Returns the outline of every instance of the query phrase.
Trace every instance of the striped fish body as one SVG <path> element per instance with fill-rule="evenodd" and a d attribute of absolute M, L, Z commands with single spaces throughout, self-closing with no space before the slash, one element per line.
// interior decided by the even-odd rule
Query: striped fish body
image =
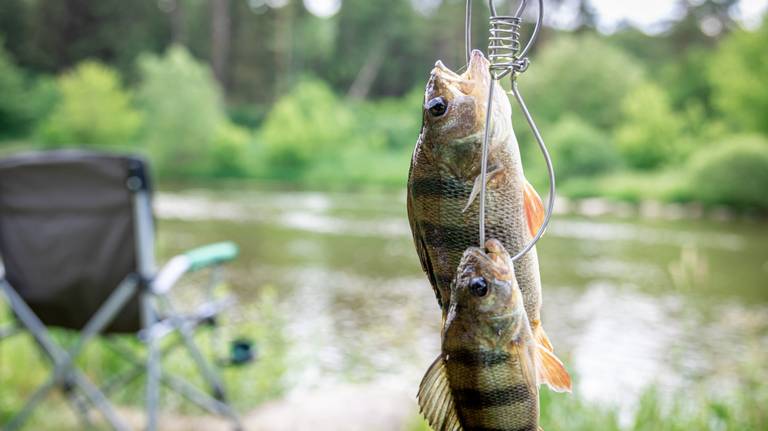
<path fill-rule="evenodd" d="M 450 299 L 450 286 L 464 250 L 479 243 L 479 204 L 477 198 L 465 210 L 479 172 L 477 168 L 467 170 L 466 175 L 458 174 L 429 149 L 435 144 L 420 140 L 415 151 L 408 183 L 409 216 L 415 241 L 420 244 L 430 279 L 445 317 Z M 525 247 L 532 238 L 525 219 L 523 199 L 522 169 L 516 142 L 512 136 L 506 143 L 493 146 L 499 149 L 489 156 L 489 171 L 495 171 L 487 185 L 485 222 L 487 237 L 498 239 L 508 251 L 517 251 Z M 541 287 L 537 254 L 535 248 L 515 263 L 515 273 L 525 301 L 526 312 L 533 323 L 540 321 Z M 455 144 L 474 148 L 470 152 L 480 152 L 480 142 Z"/>
<path fill-rule="evenodd" d="M 453 345 L 449 342 L 443 349 L 447 378 L 460 422 L 465 430 L 481 430 L 538 431 L 539 409 L 538 385 L 526 375 L 525 363 L 534 364 L 534 352 L 531 333 L 526 321 L 526 329 L 508 346 L 490 351 L 479 345 Z"/>
<path fill-rule="evenodd" d="M 539 367 L 537 352 L 542 349 L 534 339 L 524 307 L 522 295 L 516 282 L 510 257 L 498 240 L 488 240 L 485 249 L 469 248 L 463 255 L 453 285 L 451 301 L 443 330 L 441 353 L 432 365 L 422 381 L 418 396 L 421 411 L 435 431 L 493 430 L 538 431 L 539 409 L 537 373 Z"/>
<path fill-rule="evenodd" d="M 437 62 L 426 88 L 422 129 L 412 157 L 407 188 L 408 215 L 415 246 L 423 269 L 429 278 L 442 312 L 444 327 L 450 316 L 450 307 L 454 302 L 452 285 L 458 275 L 463 252 L 479 242 L 479 199 L 475 199 L 483 182 L 487 184 L 485 217 L 486 237 L 495 239 L 506 255 L 508 251 L 516 254 L 528 244 L 541 226 L 544 210 L 541 199 L 524 177 L 519 148 L 511 125 L 511 105 L 501 86 L 495 86 L 489 134 L 488 175 L 480 179 L 481 149 L 485 130 L 486 104 L 490 80 L 487 61 L 479 51 L 474 51 L 465 74 L 459 75 Z M 551 353 L 553 349 L 540 322 L 542 296 L 537 252 L 535 247 L 514 263 L 514 278 L 523 299 L 523 305 L 534 339 Z M 559 374 L 561 367 L 551 374 L 543 370 L 539 380 L 557 391 L 570 391 L 570 376 Z M 537 351 L 539 356 L 548 354 Z"/>

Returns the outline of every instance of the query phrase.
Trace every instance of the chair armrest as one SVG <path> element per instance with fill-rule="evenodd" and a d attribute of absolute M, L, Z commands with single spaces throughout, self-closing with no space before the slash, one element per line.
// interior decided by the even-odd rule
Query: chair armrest
<path fill-rule="evenodd" d="M 195 271 L 209 266 L 234 260 L 238 255 L 239 251 L 237 245 L 232 242 L 222 242 L 200 247 L 189 251 L 184 254 L 187 258 L 189 262 L 189 271 Z"/>
<path fill-rule="evenodd" d="M 238 253 L 238 249 L 237 245 L 231 242 L 223 242 L 201 247 L 191 250 L 185 253 L 174 257 L 159 271 L 152 284 L 152 290 L 157 294 L 164 294 L 171 290 L 173 286 L 184 274 L 205 268 L 206 267 L 223 263 L 230 261 L 237 257 Z"/>

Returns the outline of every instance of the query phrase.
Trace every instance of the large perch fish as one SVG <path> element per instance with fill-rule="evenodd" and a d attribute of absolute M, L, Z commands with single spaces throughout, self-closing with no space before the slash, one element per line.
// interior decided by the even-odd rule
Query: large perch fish
<path fill-rule="evenodd" d="M 463 251 L 478 242 L 478 218 L 479 206 L 477 196 L 481 186 L 480 171 L 480 156 L 485 124 L 487 96 L 490 82 L 489 63 L 480 51 L 474 50 L 466 72 L 458 75 L 437 61 L 426 87 L 422 129 L 412 157 L 408 183 L 407 205 L 410 224 L 419 258 L 435 292 L 445 320 L 451 297 L 450 285 Z M 524 177 L 519 148 L 512 128 L 510 102 L 500 85 L 495 88 L 489 146 L 486 204 L 486 229 L 488 237 L 498 239 L 511 252 L 519 251 L 534 237 L 542 223 L 545 212 L 540 197 Z M 540 323 L 541 285 L 537 254 L 535 247 L 515 263 L 515 274 L 523 296 L 526 310 L 535 339 L 552 352 L 552 346 Z M 571 388 L 555 388 L 563 391 Z"/>
<path fill-rule="evenodd" d="M 419 388 L 418 399 L 421 411 L 435 431 L 505 430 L 539 431 L 539 382 L 544 376 L 561 386 L 570 386 L 570 379 L 562 364 L 549 350 L 537 343 L 534 339 L 510 257 L 499 241 L 488 240 L 484 250 L 476 247 L 470 248 L 463 254 L 451 292 L 447 316 L 443 330 L 441 353 L 428 370 Z"/>

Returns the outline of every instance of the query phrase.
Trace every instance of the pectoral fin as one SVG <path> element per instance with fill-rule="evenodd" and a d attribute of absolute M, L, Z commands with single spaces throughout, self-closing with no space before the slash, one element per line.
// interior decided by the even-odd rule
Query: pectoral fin
<path fill-rule="evenodd" d="M 536 353 L 538 357 L 538 361 L 537 376 L 540 384 L 546 384 L 551 389 L 556 392 L 571 392 L 572 388 L 571 378 L 569 374 L 562 363 L 552 352 L 541 345 L 537 345 Z"/>
<path fill-rule="evenodd" d="M 539 195 L 531 184 L 526 180 L 524 180 L 524 210 L 528 227 L 531 236 L 535 236 L 543 224 L 546 213 L 544 205 Z"/>
<path fill-rule="evenodd" d="M 421 412 L 424 416 L 431 427 L 437 431 L 464 431 L 460 423 L 454 402 L 446 371 L 445 364 L 441 354 L 432 364 L 425 375 L 420 385 L 417 397 Z"/>
<path fill-rule="evenodd" d="M 481 175 L 478 175 L 475 180 L 470 196 L 467 203 L 462 212 L 466 212 L 479 194 L 482 188 Z M 486 173 L 486 183 L 490 181 L 494 176 L 502 171 L 502 167 L 500 167 Z"/>

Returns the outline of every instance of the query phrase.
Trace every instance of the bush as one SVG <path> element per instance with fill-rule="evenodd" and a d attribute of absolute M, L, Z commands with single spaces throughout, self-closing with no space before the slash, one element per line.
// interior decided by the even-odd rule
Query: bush
<path fill-rule="evenodd" d="M 218 177 L 244 177 L 248 175 L 249 171 L 248 159 L 243 157 L 248 153 L 248 146 L 251 140 L 250 131 L 225 121 L 219 128 L 216 134 L 211 154 L 212 171 L 212 175 Z"/>
<path fill-rule="evenodd" d="M 39 133 L 41 141 L 48 146 L 58 146 L 70 144 L 82 144 L 98 146 L 112 146 L 129 144 L 136 135 L 142 123 L 140 113 L 131 106 L 131 95 L 122 86 L 117 72 L 102 64 L 92 61 L 86 61 L 81 63 L 73 70 L 58 78 L 57 87 L 61 99 L 50 115 L 40 126 Z"/>
<path fill-rule="evenodd" d="M 621 119 L 619 104 L 626 93 L 640 82 L 643 74 L 641 66 L 633 59 L 608 43 L 594 36 L 560 36 L 553 42 L 545 45 L 536 56 L 529 72 L 521 76 L 520 87 L 530 106 L 537 121 L 554 123 L 564 114 L 575 113 L 599 128 L 614 128 Z"/>
<path fill-rule="evenodd" d="M 615 168 L 620 163 L 620 159 L 613 144 L 606 135 L 577 117 L 573 116 L 568 116 L 556 124 L 548 134 L 549 146 L 552 152 L 553 162 L 559 179 L 592 176 L 603 174 Z"/>
<path fill-rule="evenodd" d="M 288 94 L 279 99 L 267 116 L 261 131 L 265 156 L 268 160 L 271 175 L 277 179 L 299 181 L 311 163 L 329 153 L 338 153 L 355 144 L 349 140 L 354 134 L 354 118 L 352 112 L 338 100 L 329 87 L 320 80 L 303 79 Z"/>
<path fill-rule="evenodd" d="M 718 145 L 701 151 L 689 161 L 689 188 L 693 197 L 705 203 L 729 205 L 739 208 L 758 208 L 764 210 L 768 209 L 768 140 L 757 135 L 733 138 Z"/>
<path fill-rule="evenodd" d="M 142 79 L 138 96 L 147 118 L 144 142 L 154 161 L 160 176 L 173 178 L 209 176 L 243 176 L 247 167 L 245 163 L 248 137 L 246 132 L 229 123 L 226 117 L 220 91 L 208 67 L 197 61 L 182 47 L 171 47 L 164 56 L 146 55 L 140 58 L 139 67 Z"/>
<path fill-rule="evenodd" d="M 618 129 L 616 135 L 617 146 L 627 164 L 635 168 L 644 169 L 653 169 L 659 167 L 672 160 L 683 150 L 677 147 L 680 143 L 683 124 L 680 118 L 673 112 L 667 96 L 661 88 L 652 83 L 645 83 L 636 87 L 623 99 L 621 110 L 624 117 L 623 122 Z"/>

